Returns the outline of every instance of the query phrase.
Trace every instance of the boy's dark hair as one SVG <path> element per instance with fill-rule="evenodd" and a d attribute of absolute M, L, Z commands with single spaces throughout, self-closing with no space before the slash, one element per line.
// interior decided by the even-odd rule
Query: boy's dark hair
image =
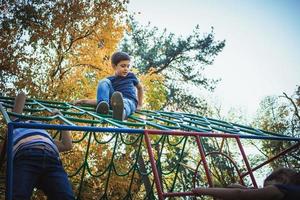
<path fill-rule="evenodd" d="M 120 62 L 125 60 L 129 60 L 130 62 L 130 57 L 127 53 L 123 52 L 115 52 L 111 57 L 111 63 L 115 65 L 116 65 Z"/>
<path fill-rule="evenodd" d="M 280 168 L 271 173 L 264 181 L 264 186 L 266 182 L 271 181 L 276 181 L 276 183 L 283 184 L 293 184 L 300 185 L 300 173 L 299 173 L 292 169 L 286 168 Z"/>

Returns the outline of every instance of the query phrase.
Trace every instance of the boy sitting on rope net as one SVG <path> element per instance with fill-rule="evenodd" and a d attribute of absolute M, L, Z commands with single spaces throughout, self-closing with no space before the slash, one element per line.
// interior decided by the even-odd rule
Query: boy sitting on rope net
<path fill-rule="evenodd" d="M 112 116 L 113 118 L 121 121 L 125 119 L 134 112 L 142 107 L 143 101 L 143 88 L 141 84 L 138 80 L 134 73 L 130 72 L 130 57 L 127 53 L 123 52 L 115 52 L 111 58 L 111 63 L 114 70 L 115 74 L 102 80 L 100 80 L 97 89 L 97 99 L 85 99 L 77 100 L 73 103 L 76 105 L 80 105 L 85 104 L 97 106 L 95 111 L 101 114 L 109 114 L 109 107 L 111 107 L 113 111 Z"/>

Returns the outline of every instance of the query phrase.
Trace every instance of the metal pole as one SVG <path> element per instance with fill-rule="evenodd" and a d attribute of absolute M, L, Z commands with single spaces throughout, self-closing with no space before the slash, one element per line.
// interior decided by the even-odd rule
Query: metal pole
<path fill-rule="evenodd" d="M 201 159 L 203 162 L 203 164 L 205 171 L 208 181 L 210 187 L 213 187 L 213 184 L 211 176 L 209 171 L 208 166 L 205 155 L 203 147 L 200 140 L 200 138 L 197 134 L 196 139 L 197 145 L 200 153 Z"/>
<path fill-rule="evenodd" d="M 8 123 L 8 127 L 7 142 L 7 174 L 6 179 L 7 177 L 6 184 L 6 199 L 8 200 L 12 200 L 13 190 L 13 160 L 12 155 L 13 137 L 13 131 L 14 127 L 12 123 Z"/>
<path fill-rule="evenodd" d="M 258 188 L 256 181 L 251 168 L 245 153 L 242 145 L 239 138 L 237 136 L 236 140 L 238 145 L 243 158 L 248 171 L 254 187 L 257 188 Z"/>
<path fill-rule="evenodd" d="M 146 130 L 144 134 L 145 136 L 145 141 L 147 148 L 153 172 L 154 178 L 154 179 L 156 186 L 157 191 L 159 200 L 164 200 L 163 191 L 160 180 L 156 164 L 154 157 L 154 156 L 151 145 L 150 139 L 147 131 Z"/>
<path fill-rule="evenodd" d="M 288 153 L 293 150 L 299 146 L 300 146 L 300 142 L 298 143 L 297 143 L 287 149 L 284 150 L 273 157 L 270 158 L 266 161 L 260 164 L 252 169 L 252 172 L 258 169 L 271 162 L 279 157 Z M 247 172 L 243 174 L 242 175 L 241 177 L 247 176 L 250 173 L 248 172 Z"/>

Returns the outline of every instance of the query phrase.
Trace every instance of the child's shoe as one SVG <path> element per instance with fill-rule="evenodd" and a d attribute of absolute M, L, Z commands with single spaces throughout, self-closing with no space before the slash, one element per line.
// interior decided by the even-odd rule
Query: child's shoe
<path fill-rule="evenodd" d="M 108 114 L 109 112 L 109 106 L 107 102 L 103 101 L 102 101 L 97 105 L 96 110 L 96 112 L 102 114 Z"/>
<path fill-rule="evenodd" d="M 118 92 L 114 92 L 112 95 L 111 100 L 111 104 L 113 112 L 113 119 L 116 119 L 122 121 L 124 118 L 124 105 L 122 93 Z"/>

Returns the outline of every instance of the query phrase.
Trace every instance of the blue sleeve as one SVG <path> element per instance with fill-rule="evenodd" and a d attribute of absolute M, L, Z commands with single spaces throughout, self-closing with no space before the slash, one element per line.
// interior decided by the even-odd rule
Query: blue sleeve
<path fill-rule="evenodd" d="M 132 73 L 132 79 L 134 86 L 138 85 L 139 81 L 134 73 Z"/>
<path fill-rule="evenodd" d="M 112 80 L 116 78 L 116 76 L 114 75 L 110 76 L 108 76 L 102 79 L 103 81 L 103 79 L 107 79 Z"/>

